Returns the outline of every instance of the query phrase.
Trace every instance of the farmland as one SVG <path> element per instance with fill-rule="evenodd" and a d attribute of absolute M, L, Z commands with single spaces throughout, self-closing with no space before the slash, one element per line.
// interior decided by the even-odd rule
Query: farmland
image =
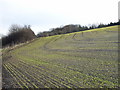
<path fill-rule="evenodd" d="M 8 49 L 7 50 L 3 50 L 3 66 L 2 70 L 3 84 L 2 82 L 3 88 L 102 88 L 106 87 L 111 88 L 115 88 L 119 87 L 118 84 L 118 30 L 118 26 L 112 26 L 110 27 L 102 28 L 89 30 L 80 32 L 76 32 L 67 34 L 56 35 L 54 36 L 44 37 L 38 38 L 33 41 L 30 43 L 23 45 L 12 50 Z"/>

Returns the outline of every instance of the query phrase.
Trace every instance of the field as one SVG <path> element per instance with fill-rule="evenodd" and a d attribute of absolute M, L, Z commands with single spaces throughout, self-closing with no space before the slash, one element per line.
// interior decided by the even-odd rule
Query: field
<path fill-rule="evenodd" d="M 108 88 L 118 88 L 118 42 L 118 26 L 112 26 L 110 27 L 102 28 L 85 31 L 66 34 L 52 36 L 39 38 L 35 40 L 30 43 L 20 46 L 12 50 L 8 49 L 7 50 L 3 50 L 3 73 L 2 71 L 3 79 L 3 88 Z"/>

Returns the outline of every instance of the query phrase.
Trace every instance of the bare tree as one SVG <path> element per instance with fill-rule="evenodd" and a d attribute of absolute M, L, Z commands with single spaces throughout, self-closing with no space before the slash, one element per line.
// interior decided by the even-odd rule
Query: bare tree
<path fill-rule="evenodd" d="M 16 24 L 12 24 L 9 29 L 9 33 L 14 33 L 19 31 L 23 28 L 21 26 Z"/>
<path fill-rule="evenodd" d="M 28 26 L 26 25 L 23 27 L 19 25 L 15 24 L 11 25 L 11 26 L 9 30 L 9 34 L 6 36 L 2 37 L 2 45 L 4 46 L 8 45 L 11 46 L 15 44 L 24 43 L 25 42 L 33 39 L 37 37 L 36 36 L 32 30 L 31 31 L 30 25 Z"/>

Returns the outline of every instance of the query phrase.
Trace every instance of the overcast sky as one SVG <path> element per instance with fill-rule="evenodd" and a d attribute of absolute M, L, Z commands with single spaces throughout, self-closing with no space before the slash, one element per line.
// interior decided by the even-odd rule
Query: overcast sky
<path fill-rule="evenodd" d="M 38 32 L 47 31 L 51 28 L 54 28 L 62 26 L 69 24 L 77 24 L 86 25 L 98 23 L 102 23 L 106 24 L 110 22 L 117 22 L 118 20 L 118 1 L 120 0 L 0 0 L 0 33 L 4 34 L 4 35 L 8 33 L 8 30 L 11 24 L 30 25 L 31 25 L 32 30 L 37 34 Z"/>

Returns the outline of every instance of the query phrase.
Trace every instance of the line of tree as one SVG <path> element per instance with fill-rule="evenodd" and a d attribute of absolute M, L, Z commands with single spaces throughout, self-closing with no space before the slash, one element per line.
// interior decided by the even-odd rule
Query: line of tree
<path fill-rule="evenodd" d="M 37 34 L 37 37 L 43 37 L 55 35 L 64 34 L 75 32 L 83 31 L 91 29 L 99 28 L 111 26 L 118 25 L 120 25 L 120 20 L 117 22 L 113 22 L 115 23 L 110 22 L 109 24 L 102 24 L 96 25 L 94 24 L 89 27 L 88 26 L 74 25 L 72 24 L 61 27 L 53 28 L 49 31 L 47 31 L 41 32 Z"/>
<path fill-rule="evenodd" d="M 89 26 L 74 25 L 73 24 L 62 26 L 64 27 L 53 28 L 49 31 L 46 31 L 38 33 L 37 36 L 36 36 L 32 30 L 31 31 L 30 25 L 26 25 L 22 26 L 15 24 L 11 25 L 10 29 L 9 30 L 9 34 L 7 36 L 3 36 L 0 40 L 0 44 L 2 41 L 2 47 L 11 46 L 16 44 L 23 43 L 27 41 L 31 40 L 37 37 L 43 37 L 56 35 L 69 33 L 83 31 L 91 29 L 106 27 L 110 26 L 119 25 L 120 25 L 120 20 L 117 22 L 111 23 L 104 25 L 106 24 L 102 24 L 96 25 L 94 24 L 88 27 Z"/>
<path fill-rule="evenodd" d="M 2 47 L 11 46 L 16 44 L 23 43 L 25 42 L 33 39 L 37 37 L 36 36 L 32 30 L 31 31 L 30 25 L 26 26 L 28 25 L 23 26 L 23 27 L 19 25 L 15 24 L 13 26 L 12 24 L 9 30 L 9 34 L 7 36 L 3 36 L 2 39 Z"/>

